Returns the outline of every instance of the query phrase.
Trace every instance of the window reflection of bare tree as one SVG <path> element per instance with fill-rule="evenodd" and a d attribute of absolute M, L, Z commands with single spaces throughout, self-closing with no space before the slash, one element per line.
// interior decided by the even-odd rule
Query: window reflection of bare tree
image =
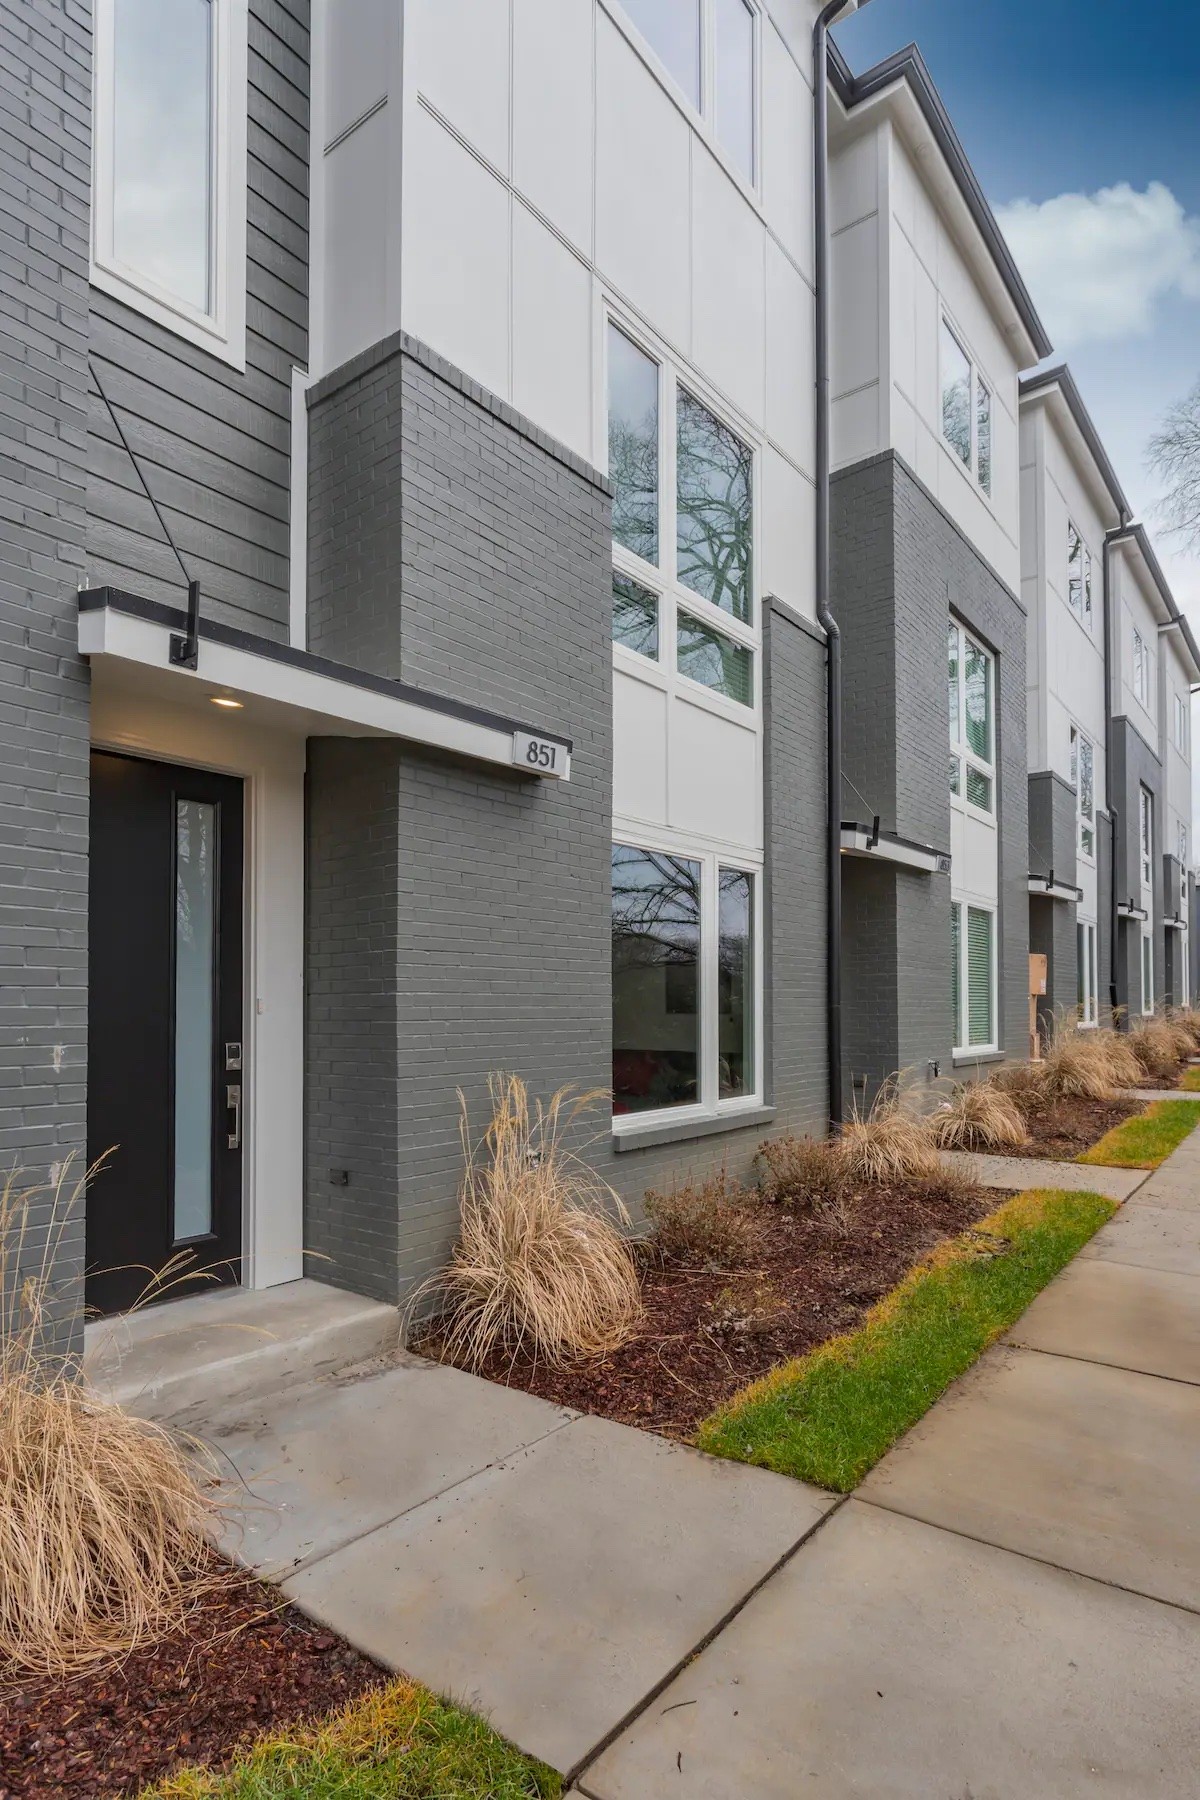
<path fill-rule="evenodd" d="M 613 938 L 621 947 L 623 965 L 644 967 L 675 962 L 691 962 L 695 960 L 700 918 L 700 865 L 693 860 L 661 853 L 639 852 L 624 856 L 618 852 L 613 861 Z"/>
<path fill-rule="evenodd" d="M 677 408 L 677 575 L 682 583 L 739 619 L 748 621 L 750 588 L 752 452 L 702 405 L 681 388 Z"/>
<path fill-rule="evenodd" d="M 654 413 L 650 412 L 639 425 L 615 418 L 610 421 L 609 444 L 609 473 L 616 489 L 613 507 L 613 536 L 616 541 L 651 565 L 658 561 L 658 458 L 657 425 Z"/>

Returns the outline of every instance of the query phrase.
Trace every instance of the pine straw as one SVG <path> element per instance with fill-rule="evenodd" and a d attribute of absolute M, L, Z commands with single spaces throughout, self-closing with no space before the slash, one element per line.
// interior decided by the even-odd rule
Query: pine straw
<path fill-rule="evenodd" d="M 942 1149 L 978 1152 L 1019 1147 L 1029 1142 L 1029 1134 L 1015 1099 L 1000 1087 L 987 1081 L 959 1083 L 949 1098 L 928 1119 L 928 1128 L 935 1143 Z"/>
<path fill-rule="evenodd" d="M 72 1182 L 69 1159 L 52 1186 L 21 1187 L 18 1174 L 9 1175 L 0 1194 L 0 1673 L 62 1678 L 127 1655 L 140 1645 L 179 1630 L 204 1595 L 228 1578 L 210 1554 L 208 1536 L 217 1506 L 198 1484 L 216 1471 L 198 1447 L 93 1395 L 74 1360 L 53 1357 L 50 1336 L 55 1261 L 67 1223 L 80 1209 L 90 1172 Z M 32 1268 L 30 1220 L 48 1213 L 40 1254 Z"/>
<path fill-rule="evenodd" d="M 435 1296 L 441 1315 L 434 1330 L 444 1359 L 478 1370 L 497 1350 L 534 1355 L 556 1366 L 577 1357 L 607 1354 L 628 1340 L 642 1320 L 641 1292 L 633 1250 L 619 1228 L 630 1218 L 618 1196 L 564 1143 L 566 1133 L 601 1094 L 576 1095 L 566 1086 L 531 1109 L 526 1085 L 518 1076 L 492 1074 L 488 1083 L 493 1115 L 479 1149 L 472 1145 L 465 1097 L 459 1092 L 465 1171 L 460 1200 L 460 1235 L 448 1267 L 420 1288 L 410 1303 L 410 1316 L 422 1301 Z"/>
<path fill-rule="evenodd" d="M 893 1184 L 915 1178 L 928 1178 L 938 1173 L 941 1158 L 924 1122 L 905 1111 L 904 1094 L 899 1077 L 894 1077 L 882 1086 L 869 1111 L 864 1115 L 856 1102 L 853 1117 L 841 1127 L 840 1144 L 850 1180 Z"/>

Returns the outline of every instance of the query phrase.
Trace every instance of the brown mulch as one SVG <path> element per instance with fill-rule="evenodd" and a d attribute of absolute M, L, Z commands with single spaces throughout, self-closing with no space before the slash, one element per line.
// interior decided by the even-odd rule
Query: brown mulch
<path fill-rule="evenodd" d="M 1144 1110 L 1145 1101 L 1134 1099 L 1111 1102 L 1083 1099 L 1063 1099 L 1045 1107 L 1023 1114 L 1032 1142 L 1019 1148 L 996 1151 L 991 1154 L 1059 1161 L 1072 1160 L 1093 1144 L 1109 1130 Z"/>
<path fill-rule="evenodd" d="M 280 1601 L 277 1591 L 252 1579 L 239 1577 L 207 1598 L 181 1634 L 139 1651 L 118 1666 L 61 1681 L 37 1681 L 0 1687 L 0 1800 L 90 1800 L 133 1793 L 185 1763 L 224 1767 L 245 1738 L 337 1710 L 388 1678 L 378 1666 Z"/>
<path fill-rule="evenodd" d="M 524 1355 L 498 1354 L 479 1372 L 497 1382 L 518 1387 L 554 1403 L 676 1438 L 691 1438 L 701 1420 L 750 1381 L 829 1338 L 857 1326 L 866 1311 L 940 1240 L 965 1229 L 999 1205 L 1000 1193 L 975 1191 L 934 1201 L 901 1188 L 872 1188 L 856 1196 L 847 1231 L 755 1198 L 747 1201 L 761 1224 L 753 1266 L 737 1270 L 665 1265 L 648 1257 L 641 1272 L 646 1321 L 638 1336 L 610 1356 L 555 1369 Z M 426 1355 L 437 1355 L 436 1339 L 417 1346 Z"/>

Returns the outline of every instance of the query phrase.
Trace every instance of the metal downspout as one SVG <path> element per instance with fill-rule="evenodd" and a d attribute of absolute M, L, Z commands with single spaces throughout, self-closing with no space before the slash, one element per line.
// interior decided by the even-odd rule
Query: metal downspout
<path fill-rule="evenodd" d="M 1105 795 L 1110 817 L 1110 1007 L 1113 1024 L 1117 1025 L 1118 1007 L 1117 958 L 1119 928 L 1118 851 L 1120 812 L 1114 797 L 1112 777 L 1112 745 L 1113 725 L 1112 680 L 1114 641 L 1114 610 L 1112 602 L 1111 552 L 1114 545 L 1133 535 L 1134 528 L 1127 514 L 1122 514 L 1121 524 L 1105 534 L 1102 549 L 1102 574 L 1104 617 L 1103 653 L 1105 741 Z"/>

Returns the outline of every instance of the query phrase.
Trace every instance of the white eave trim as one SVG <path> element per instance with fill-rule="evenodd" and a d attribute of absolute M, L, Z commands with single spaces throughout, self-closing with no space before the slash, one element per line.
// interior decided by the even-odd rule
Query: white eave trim
<path fill-rule="evenodd" d="M 881 832 L 877 839 L 868 827 L 844 822 L 841 828 L 841 854 L 889 863 L 928 874 L 950 873 L 950 857 L 929 846 L 919 845 Z"/>
<path fill-rule="evenodd" d="M 1179 917 L 1175 917 L 1164 920 L 1165 930 L 1183 932 L 1188 929 L 1187 922 Z"/>
<path fill-rule="evenodd" d="M 512 770 L 528 778 L 569 779 L 571 744 L 561 734 L 348 668 L 244 632 L 208 622 L 202 626 L 196 671 L 170 664 L 169 640 L 187 627 L 183 613 L 110 590 L 97 590 L 80 596 L 78 649 L 93 662 L 122 666 L 157 682 L 198 684 L 202 693 L 226 695 L 254 705 L 275 724 L 300 734 L 399 738 Z M 525 745 L 531 737 L 557 747 L 556 768 L 539 768 L 517 759 L 517 738 Z"/>
<path fill-rule="evenodd" d="M 1117 907 L 1117 917 L 1121 919 L 1148 922 L 1149 914 L 1146 909 L 1135 907 L 1127 903 L 1119 903 Z"/>
<path fill-rule="evenodd" d="M 1078 903 L 1082 898 L 1082 892 L 1080 888 L 1059 882 L 1050 882 L 1044 877 L 1031 875 L 1028 879 L 1028 892 L 1032 896 L 1071 903 Z"/>

